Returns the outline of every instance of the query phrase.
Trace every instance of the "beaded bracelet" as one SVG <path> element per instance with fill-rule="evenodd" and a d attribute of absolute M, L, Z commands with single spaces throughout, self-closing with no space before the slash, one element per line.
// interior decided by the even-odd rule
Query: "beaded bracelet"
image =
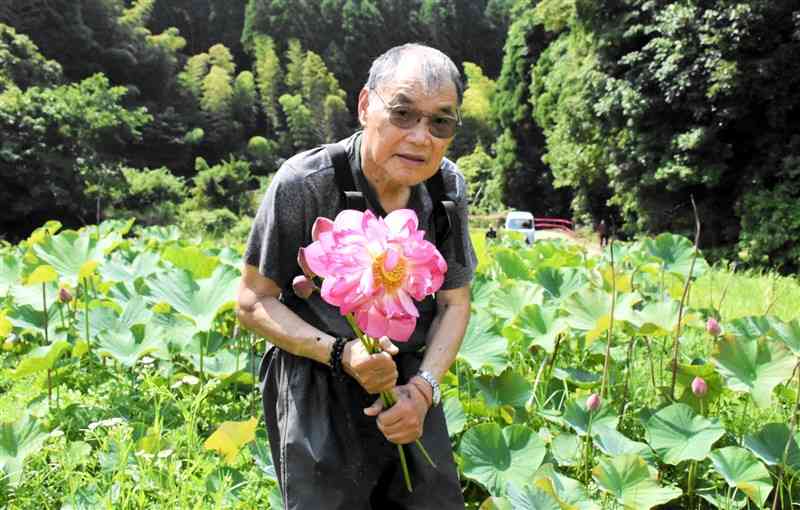
<path fill-rule="evenodd" d="M 335 377 L 341 379 L 344 377 L 344 373 L 342 365 L 342 358 L 344 347 L 348 340 L 343 337 L 337 337 L 332 346 L 330 357 L 330 363 L 332 371 Z"/>

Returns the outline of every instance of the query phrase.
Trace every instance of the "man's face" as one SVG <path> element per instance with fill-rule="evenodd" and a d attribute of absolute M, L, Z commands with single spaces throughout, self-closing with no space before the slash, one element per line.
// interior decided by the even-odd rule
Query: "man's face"
<path fill-rule="evenodd" d="M 424 181 L 435 174 L 453 137 L 445 139 L 434 137 L 430 132 L 431 115 L 457 117 L 457 94 L 455 86 L 449 79 L 442 79 L 439 86 L 431 88 L 427 86 L 417 61 L 412 55 L 402 59 L 392 79 L 383 83 L 375 90 L 362 89 L 358 102 L 359 119 L 364 130 L 363 143 L 363 166 L 370 174 L 377 175 L 391 185 L 412 186 Z M 427 115 L 410 128 L 404 129 L 396 126 L 390 120 L 390 109 L 417 110 Z"/>

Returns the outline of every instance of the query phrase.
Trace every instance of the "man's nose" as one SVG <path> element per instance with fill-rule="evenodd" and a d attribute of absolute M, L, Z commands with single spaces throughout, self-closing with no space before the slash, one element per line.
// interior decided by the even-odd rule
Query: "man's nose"
<path fill-rule="evenodd" d="M 429 142 L 432 135 L 430 133 L 430 122 L 432 122 L 430 118 L 423 115 L 412 127 L 408 129 L 408 133 L 407 138 L 408 138 L 415 143 L 425 143 Z"/>

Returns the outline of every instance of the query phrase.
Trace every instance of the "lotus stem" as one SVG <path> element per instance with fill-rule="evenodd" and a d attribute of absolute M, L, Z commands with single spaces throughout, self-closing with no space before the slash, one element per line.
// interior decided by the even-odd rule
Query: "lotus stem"
<path fill-rule="evenodd" d="M 42 298 L 43 302 L 44 324 L 44 330 L 45 344 L 49 346 L 49 335 L 48 312 L 46 298 L 46 285 L 43 281 L 42 286 Z M 48 408 L 52 407 L 51 406 L 52 394 L 52 368 L 48 368 L 47 374 L 48 388 Z"/>
<path fill-rule="evenodd" d="M 43 281 L 42 286 L 42 296 L 43 304 L 44 322 L 45 328 L 44 326 L 44 331 L 45 343 L 49 344 L 48 330 L 49 328 L 49 320 L 46 297 L 46 285 Z"/>
<path fill-rule="evenodd" d="M 364 333 L 358 325 L 351 314 L 347 314 L 345 317 L 353 330 L 368 352 L 373 353 L 381 352 L 376 341 Z M 406 486 L 409 492 L 413 491 L 404 451 L 401 444 L 397 445 Z M 384 405 L 387 409 L 396 403 L 394 396 L 391 392 L 381 392 L 380 396 Z M 414 442 L 424 457 L 432 467 L 436 468 L 436 465 L 419 439 Z"/>
<path fill-rule="evenodd" d="M 693 195 L 690 195 L 695 221 L 695 233 L 693 254 L 689 270 L 679 306 L 678 321 L 673 346 L 673 354 L 671 370 L 672 370 L 672 376 L 670 390 L 670 396 L 673 401 L 675 400 L 675 389 L 678 365 L 679 341 L 681 330 L 684 305 L 685 307 L 698 252 L 699 240 L 701 228 L 700 221 Z"/>
<path fill-rule="evenodd" d="M 721 295 L 720 299 L 716 308 L 717 316 L 721 318 L 721 308 L 726 295 L 734 276 L 736 268 L 736 262 L 732 263 L 732 268 L 731 272 Z M 713 301 L 712 306 L 713 308 Z"/>
<path fill-rule="evenodd" d="M 611 302 L 609 325 L 607 331 L 607 344 L 606 348 L 602 380 L 600 394 L 601 399 L 605 397 L 605 390 L 607 383 L 610 359 L 610 351 L 611 347 L 614 321 L 616 294 L 616 280 L 614 260 L 613 238 L 609 240 L 609 246 L 611 266 L 611 283 L 612 287 Z"/>
<path fill-rule="evenodd" d="M 88 286 L 84 277 L 83 281 L 84 293 L 84 300 L 85 322 L 85 328 L 87 348 L 87 352 L 90 353 L 91 351 L 91 344 L 89 335 L 90 331 L 89 320 L 88 314 L 89 316 Z"/>
<path fill-rule="evenodd" d="M 588 485 L 590 478 L 590 455 L 591 451 L 592 443 L 591 431 L 594 411 L 587 409 L 589 414 L 589 419 L 587 427 L 586 440 L 584 451 L 584 483 Z"/>

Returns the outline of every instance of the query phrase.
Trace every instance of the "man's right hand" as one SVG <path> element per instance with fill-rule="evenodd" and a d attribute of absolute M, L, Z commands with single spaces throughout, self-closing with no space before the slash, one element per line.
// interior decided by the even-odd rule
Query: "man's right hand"
<path fill-rule="evenodd" d="M 345 345 L 342 356 L 342 366 L 345 372 L 357 380 L 362 387 L 370 394 L 376 394 L 384 391 L 388 391 L 395 387 L 398 376 L 397 367 L 392 357 L 398 353 L 399 349 L 385 336 L 378 339 L 382 352 L 374 354 L 370 354 L 358 339 L 351 340 Z"/>

